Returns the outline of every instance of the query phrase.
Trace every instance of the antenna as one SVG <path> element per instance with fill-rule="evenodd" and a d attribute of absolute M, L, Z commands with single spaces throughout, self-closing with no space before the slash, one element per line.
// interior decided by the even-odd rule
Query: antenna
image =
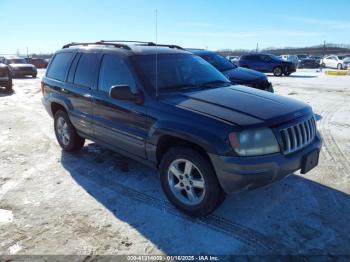
<path fill-rule="evenodd" d="M 157 47 L 158 41 L 158 12 L 156 8 L 155 13 L 155 37 L 156 37 L 155 41 L 156 45 L 155 64 L 155 82 L 156 96 L 158 99 L 158 45 Z"/>

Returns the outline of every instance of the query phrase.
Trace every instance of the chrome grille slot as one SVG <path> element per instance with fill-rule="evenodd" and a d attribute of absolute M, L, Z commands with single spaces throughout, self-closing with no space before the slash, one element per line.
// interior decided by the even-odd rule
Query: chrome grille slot
<path fill-rule="evenodd" d="M 312 118 L 301 122 L 289 127 L 280 130 L 281 137 L 283 142 L 283 154 L 290 154 L 299 150 L 305 147 L 313 141 L 316 135 L 316 124 L 313 116 Z"/>

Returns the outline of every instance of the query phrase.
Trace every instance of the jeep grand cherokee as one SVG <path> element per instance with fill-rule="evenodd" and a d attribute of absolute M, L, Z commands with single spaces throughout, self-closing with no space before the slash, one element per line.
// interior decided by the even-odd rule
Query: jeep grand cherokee
<path fill-rule="evenodd" d="M 54 119 L 54 129 L 58 142 L 64 151 L 80 150 L 86 138 L 155 168 L 159 171 L 162 188 L 170 201 L 181 210 L 193 216 L 201 216 L 210 213 L 223 201 L 225 194 L 245 189 L 251 189 L 268 184 L 280 179 L 297 170 L 306 173 L 317 165 L 321 142 L 311 107 L 302 102 L 268 92 L 232 84 L 218 70 L 201 58 L 183 50 L 147 43 L 128 44 L 119 42 L 101 42 L 92 43 L 73 43 L 56 52 L 50 63 L 42 82 L 43 102 L 48 112 Z"/>

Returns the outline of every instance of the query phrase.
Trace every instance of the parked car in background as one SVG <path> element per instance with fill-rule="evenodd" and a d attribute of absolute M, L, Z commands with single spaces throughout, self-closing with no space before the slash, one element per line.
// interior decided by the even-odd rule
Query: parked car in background
<path fill-rule="evenodd" d="M 46 68 L 48 64 L 48 63 L 45 59 L 37 58 L 30 58 L 28 62 L 33 65 L 37 68 L 41 68 L 39 69 Z"/>
<path fill-rule="evenodd" d="M 1 87 L 5 87 L 6 91 L 10 92 L 12 89 L 12 75 L 9 66 L 5 64 L 1 63 L 0 64 L 0 85 Z"/>
<path fill-rule="evenodd" d="M 298 61 L 299 63 L 304 59 L 308 58 L 310 56 L 306 54 L 298 54 L 297 57 L 298 57 Z"/>
<path fill-rule="evenodd" d="M 282 76 L 283 74 L 287 76 L 296 71 L 296 65 L 291 62 L 282 60 L 282 59 L 274 55 L 270 54 L 255 53 L 241 56 L 239 62 L 239 66 L 255 70 L 266 73 L 272 73 L 276 76 Z"/>
<path fill-rule="evenodd" d="M 238 62 L 240 57 L 238 56 L 227 56 L 226 58 L 232 62 L 233 64 L 238 65 Z"/>
<path fill-rule="evenodd" d="M 64 151 L 76 151 L 82 148 L 86 138 L 120 153 L 157 169 L 163 190 L 171 203 L 184 212 L 192 216 L 204 216 L 214 211 L 224 200 L 225 194 L 260 187 L 281 179 L 300 169 L 303 175 L 317 166 L 321 145 L 321 141 L 312 109 L 308 104 L 287 97 L 237 85 L 232 85 L 225 76 L 203 59 L 189 52 L 174 48 L 168 48 L 151 43 L 128 45 L 118 42 L 99 42 L 95 43 L 74 43 L 66 45 L 55 54 L 42 81 L 43 103 L 47 111 L 54 119 L 54 131 L 59 144 Z"/>
<path fill-rule="evenodd" d="M 221 55 L 211 51 L 199 49 L 186 49 L 194 54 L 199 56 L 208 62 L 225 75 L 232 83 L 237 84 L 245 85 L 251 87 L 271 92 L 274 92 L 272 85 L 268 80 L 266 75 L 254 70 L 239 67 L 231 62 Z"/>
<path fill-rule="evenodd" d="M 8 65 L 10 69 L 13 78 L 14 77 L 23 77 L 29 75 L 31 75 L 34 79 L 37 75 L 37 68 L 33 65 L 28 63 L 24 58 L 16 57 L 8 57 L 10 58 L 5 58 L 4 63 Z"/>
<path fill-rule="evenodd" d="M 324 67 L 333 68 L 341 70 L 341 69 L 345 69 L 344 61 L 343 60 L 349 55 L 328 55 L 330 56 L 325 56 L 321 61 L 321 65 Z"/>
<path fill-rule="evenodd" d="M 345 57 L 343 61 L 344 69 L 349 69 L 350 67 L 350 57 L 346 57 L 346 59 Z"/>
<path fill-rule="evenodd" d="M 292 55 L 287 54 L 279 56 L 282 60 L 291 62 L 296 65 L 298 65 L 298 62 L 299 60 L 297 55 Z"/>
<path fill-rule="evenodd" d="M 308 68 L 312 69 L 321 67 L 320 66 L 320 64 L 319 60 L 312 57 L 307 57 L 309 58 L 305 58 L 300 61 L 298 65 L 298 68 Z"/>

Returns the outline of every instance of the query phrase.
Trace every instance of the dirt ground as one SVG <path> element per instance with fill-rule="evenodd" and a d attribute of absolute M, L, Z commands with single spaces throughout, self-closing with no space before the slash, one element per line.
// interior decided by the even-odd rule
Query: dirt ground
<path fill-rule="evenodd" d="M 350 76 L 327 76 L 315 70 L 302 70 L 291 76 L 278 78 L 269 76 L 277 93 L 307 102 L 314 108 L 318 125 L 324 140 L 319 166 L 306 175 L 296 173 L 281 181 L 267 187 L 228 196 L 223 205 L 211 216 L 200 219 L 192 219 L 178 212 L 165 198 L 155 171 L 103 148 L 91 142 L 87 143 L 81 152 L 72 155 L 62 152 L 54 136 L 52 120 L 41 105 L 40 78 L 44 72 L 40 70 L 39 79 L 14 79 L 14 93 L 10 95 L 0 92 L 0 254 L 57 255 L 77 254 L 82 255 L 133 254 L 265 254 L 328 254 L 339 255 L 350 254 L 350 158 Z"/>

